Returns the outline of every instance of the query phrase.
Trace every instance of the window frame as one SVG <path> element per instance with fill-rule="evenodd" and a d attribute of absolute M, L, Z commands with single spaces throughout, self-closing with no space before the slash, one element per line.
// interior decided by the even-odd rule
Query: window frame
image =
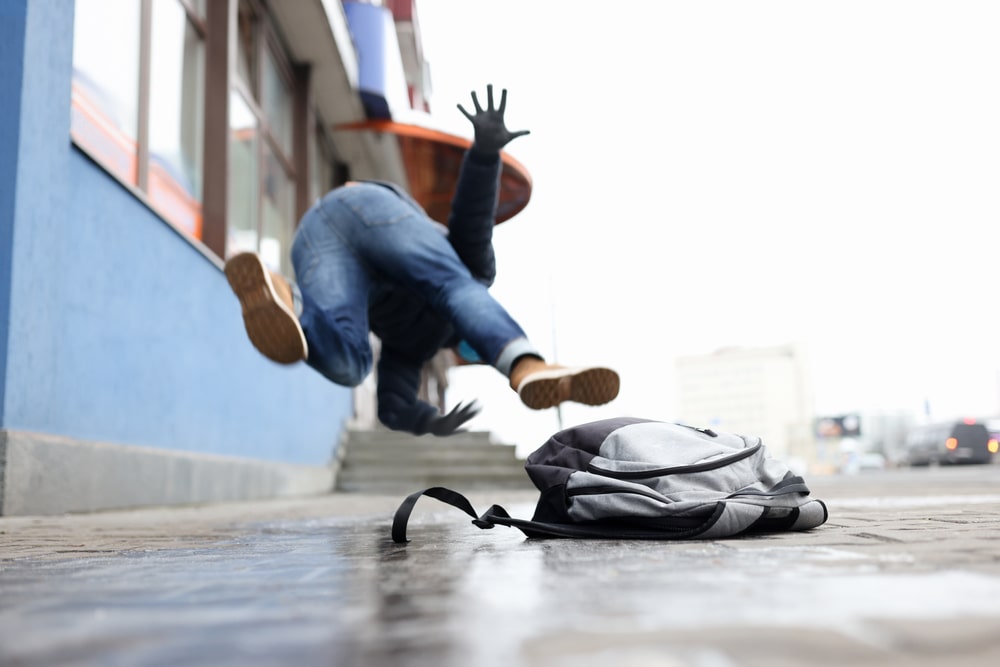
<path fill-rule="evenodd" d="M 308 65 L 293 62 L 267 0 L 243 0 L 252 11 L 255 24 L 256 89 L 263 94 L 264 59 L 270 57 L 290 97 L 291 144 L 289 153 L 275 134 L 262 100 L 256 98 L 238 73 L 235 45 L 240 0 L 174 0 L 184 11 L 188 24 L 203 42 L 204 56 L 203 134 L 201 188 L 202 226 L 200 239 L 180 228 L 158 209 L 149 192 L 150 172 L 150 126 L 153 0 L 140 0 L 139 51 L 135 182 L 117 174 L 98 156 L 70 136 L 72 143 L 145 205 L 220 267 L 225 261 L 229 222 L 228 189 L 230 92 L 235 89 L 244 99 L 258 120 L 260 137 L 256 156 L 260 185 L 264 182 L 265 145 L 291 183 L 293 203 L 290 223 L 293 233 L 301 216 L 312 203 L 309 199 L 310 169 L 308 146 L 312 132 L 312 124 L 319 120 L 312 99 L 311 69 Z M 323 160 L 332 160 L 331 168 L 335 176 L 345 170 L 333 144 Z M 262 211 L 264 190 L 258 186 L 257 209 Z"/>

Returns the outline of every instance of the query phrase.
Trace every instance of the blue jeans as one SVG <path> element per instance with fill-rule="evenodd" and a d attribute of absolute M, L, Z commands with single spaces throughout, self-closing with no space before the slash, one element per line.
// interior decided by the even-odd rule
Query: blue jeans
<path fill-rule="evenodd" d="M 475 279 L 454 250 L 444 232 L 412 200 L 376 183 L 359 183 L 331 191 L 303 216 L 292 247 L 292 258 L 302 302 L 300 319 L 309 347 L 308 364 L 335 383 L 350 387 L 360 384 L 372 369 L 372 352 L 369 340 L 369 299 L 375 289 L 386 283 L 404 286 L 413 291 L 482 358 L 507 377 L 515 360 L 525 354 L 538 354 L 519 325 L 489 293 L 487 286 Z M 428 359 L 437 350 L 426 350 Z"/>

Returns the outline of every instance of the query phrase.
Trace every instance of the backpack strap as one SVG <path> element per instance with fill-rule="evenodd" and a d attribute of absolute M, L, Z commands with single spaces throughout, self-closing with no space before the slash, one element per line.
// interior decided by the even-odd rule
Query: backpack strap
<path fill-rule="evenodd" d="M 482 529 L 491 529 L 497 525 L 516 528 L 530 538 L 551 538 L 555 537 L 603 539 L 647 539 L 664 540 L 689 539 L 708 533 L 724 515 L 727 504 L 720 502 L 710 516 L 704 518 L 700 524 L 682 528 L 648 527 L 638 526 L 633 527 L 590 525 L 579 525 L 526 520 L 514 518 L 500 505 L 492 505 L 483 515 L 478 515 L 469 500 L 460 493 L 444 487 L 433 487 L 411 494 L 401 504 L 394 515 L 392 527 L 392 540 L 397 543 L 407 543 L 406 530 L 409 518 L 417 501 L 425 495 L 446 503 L 461 510 L 473 518 L 472 524 Z"/>
<path fill-rule="evenodd" d="M 394 516 L 392 527 L 392 538 L 394 542 L 399 543 L 409 542 L 406 536 L 406 528 L 409 518 L 416 503 L 420 497 L 426 495 L 458 508 L 473 518 L 472 524 L 482 529 L 492 529 L 496 523 L 490 519 L 494 517 L 509 518 L 509 514 L 502 507 L 495 505 L 480 517 L 476 512 L 469 500 L 458 492 L 442 487 L 432 487 L 412 494 L 401 503 Z"/>

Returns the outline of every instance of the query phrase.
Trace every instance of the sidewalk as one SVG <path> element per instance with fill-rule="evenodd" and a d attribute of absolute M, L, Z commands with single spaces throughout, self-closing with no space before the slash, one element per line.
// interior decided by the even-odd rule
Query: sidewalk
<path fill-rule="evenodd" d="M 512 529 L 477 530 L 462 513 L 426 497 L 418 503 L 409 527 L 410 545 L 394 545 L 389 538 L 389 519 L 402 497 L 334 495 L 313 499 L 51 517 L 0 518 L 0 665 L 266 665 L 603 666 L 910 665 L 995 665 L 1000 657 L 1000 465 L 808 478 L 813 494 L 830 506 L 830 522 L 812 532 L 715 541 L 668 543 L 613 541 L 528 540 Z M 477 511 L 499 502 L 515 516 L 530 516 L 537 493 L 502 491 L 469 495 Z"/>

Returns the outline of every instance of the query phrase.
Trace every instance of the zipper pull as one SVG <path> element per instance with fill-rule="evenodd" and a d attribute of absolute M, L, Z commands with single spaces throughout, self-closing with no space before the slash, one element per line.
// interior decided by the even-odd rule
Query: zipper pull
<path fill-rule="evenodd" d="M 714 438 L 714 437 L 718 437 L 718 434 L 709 428 L 701 428 L 693 426 L 687 424 L 677 423 L 677 425 L 694 430 Z"/>

